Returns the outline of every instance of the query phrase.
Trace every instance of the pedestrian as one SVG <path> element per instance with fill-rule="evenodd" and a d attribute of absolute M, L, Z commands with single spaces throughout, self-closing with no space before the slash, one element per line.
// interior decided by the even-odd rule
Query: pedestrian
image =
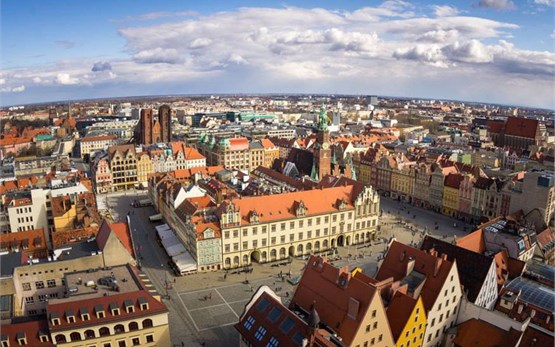
<path fill-rule="evenodd" d="M 182 340 L 181 345 L 182 347 L 186 346 L 185 345 L 183 341 Z"/>
<path fill-rule="evenodd" d="M 175 285 L 176 282 L 176 278 L 175 277 L 173 281 Z"/>
<path fill-rule="evenodd" d="M 212 295 L 211 291 L 208 295 L 208 299 L 211 300 L 212 299 Z"/>
<path fill-rule="evenodd" d="M 227 273 L 225 273 L 224 275 L 224 279 L 225 281 L 227 277 Z"/>

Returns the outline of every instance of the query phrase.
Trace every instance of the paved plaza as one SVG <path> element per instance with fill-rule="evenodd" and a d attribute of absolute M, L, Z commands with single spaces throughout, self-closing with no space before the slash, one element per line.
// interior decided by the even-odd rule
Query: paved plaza
<path fill-rule="evenodd" d="M 297 258 L 290 263 L 274 264 L 253 264 L 251 273 L 215 272 L 176 277 L 168 269 L 168 257 L 162 247 L 156 242 L 155 229 L 156 223 L 149 222 L 148 217 L 156 213 L 153 207 L 134 208 L 129 205 L 135 200 L 147 198 L 146 191 L 135 191 L 99 195 L 97 199 L 99 203 L 99 210 L 108 209 L 114 221 L 123 221 L 128 213 L 131 220 L 131 228 L 141 267 L 165 298 L 163 300 L 169 310 L 171 339 L 176 346 L 199 346 L 203 344 L 216 347 L 234 345 L 239 342 L 239 336 L 233 326 L 237 322 L 252 294 L 262 285 L 266 285 L 275 290 L 286 304 L 295 289 L 285 279 L 290 271 L 292 278 L 301 274 L 307 259 Z M 383 213 L 380 219 L 380 239 L 368 244 L 339 247 L 331 260 L 335 266 L 359 267 L 370 276 L 374 276 L 386 251 L 387 243 L 392 237 L 403 243 L 418 245 L 426 233 L 450 242 L 456 237 L 461 237 L 467 234 L 462 223 L 445 216 L 382 197 L 381 204 Z"/>

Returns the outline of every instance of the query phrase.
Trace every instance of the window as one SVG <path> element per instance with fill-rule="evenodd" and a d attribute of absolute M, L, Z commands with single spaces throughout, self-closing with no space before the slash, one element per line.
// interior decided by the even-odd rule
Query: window
<path fill-rule="evenodd" d="M 45 287 L 44 282 L 45 281 L 36 281 L 35 284 L 36 289 L 43 289 Z"/>
<path fill-rule="evenodd" d="M 294 234 L 290 234 L 289 242 L 290 241 L 294 241 Z"/>
<path fill-rule="evenodd" d="M 34 304 L 34 297 L 32 296 L 28 297 L 25 297 L 25 303 L 28 304 Z"/>
<path fill-rule="evenodd" d="M 267 228 L 268 227 L 264 226 L 262 228 L 262 232 L 264 235 L 267 231 Z"/>
<path fill-rule="evenodd" d="M 259 327 L 255 334 L 255 338 L 257 341 L 261 341 L 265 334 L 267 330 L 262 326 L 259 326 Z"/>
<path fill-rule="evenodd" d="M 295 225 L 294 227 L 295 224 L 294 221 L 292 222 L 290 222 L 290 229 L 294 229 Z"/>
<path fill-rule="evenodd" d="M 271 231 L 274 232 L 276 231 L 276 225 L 274 224 L 275 225 L 271 225 Z"/>
<path fill-rule="evenodd" d="M 149 343 L 154 342 L 154 338 L 153 335 L 146 335 L 146 342 Z"/>
<path fill-rule="evenodd" d="M 118 347 L 126 347 L 126 343 L 125 340 L 122 340 L 118 341 Z"/>
<path fill-rule="evenodd" d="M 305 223 L 301 220 L 300 222 L 299 220 L 299 228 L 302 228 L 304 224 Z"/>
<path fill-rule="evenodd" d="M 43 302 L 47 301 L 48 297 L 48 295 L 42 294 L 40 295 L 38 295 L 39 302 Z"/>
<path fill-rule="evenodd" d="M 374 309 L 372 312 L 372 318 L 375 318 L 377 313 L 376 309 L 375 311 Z"/>
<path fill-rule="evenodd" d="M 378 322 L 374 322 L 373 325 L 373 329 L 377 329 L 378 325 Z"/>
<path fill-rule="evenodd" d="M 103 347 L 111 347 L 111 343 L 105 343 L 104 342 Z"/>
<path fill-rule="evenodd" d="M 369 332 L 370 330 L 370 325 L 367 325 L 366 328 L 366 332 Z"/>
<path fill-rule="evenodd" d="M 281 231 L 284 231 L 285 229 L 285 223 L 281 223 L 280 227 Z"/>
<path fill-rule="evenodd" d="M 247 230 L 249 229 L 245 228 L 242 230 L 242 232 L 244 237 L 246 237 L 248 235 Z"/>
<path fill-rule="evenodd" d="M 242 245 L 243 249 L 247 249 L 248 247 L 248 241 L 244 241 Z"/>
<path fill-rule="evenodd" d="M 375 338 L 372 338 L 371 341 L 371 345 L 374 345 L 375 343 Z"/>
<path fill-rule="evenodd" d="M 236 238 L 238 237 L 238 230 L 233 230 L 233 237 Z"/>
<path fill-rule="evenodd" d="M 291 330 L 295 324 L 295 321 L 289 317 L 287 317 L 282 323 L 279 328 L 284 334 L 288 334 Z"/>
<path fill-rule="evenodd" d="M 432 328 L 435 324 L 435 319 L 436 318 L 432 319 L 431 326 Z"/>
<path fill-rule="evenodd" d="M 255 322 L 255 319 L 251 316 L 250 315 L 244 323 L 244 327 L 248 330 L 250 331 Z"/>
<path fill-rule="evenodd" d="M 22 283 L 22 287 L 24 291 L 30 291 L 31 289 L 31 284 L 29 283 Z"/>
<path fill-rule="evenodd" d="M 223 248 L 225 248 L 225 252 L 230 252 L 230 245 L 228 244 Z"/>
<path fill-rule="evenodd" d="M 56 280 L 54 279 L 49 279 L 48 281 L 47 279 L 47 284 L 48 288 L 52 288 L 56 286 Z"/>
<path fill-rule="evenodd" d="M 378 338 L 378 342 L 381 342 L 383 338 L 383 334 L 380 334 Z"/>
<path fill-rule="evenodd" d="M 298 233 L 298 238 L 299 240 L 303 240 L 303 233 L 301 232 Z"/>
<path fill-rule="evenodd" d="M 277 320 L 280 316 L 282 312 L 278 307 L 274 307 L 270 312 L 268 316 L 269 320 L 272 322 L 276 322 Z"/>
<path fill-rule="evenodd" d="M 140 340 L 137 336 L 136 338 L 132 338 L 132 344 L 133 346 L 137 346 L 140 345 Z"/>
<path fill-rule="evenodd" d="M 316 219 L 316 224 L 319 225 L 320 225 L 321 219 L 322 218 L 318 217 Z"/>
<path fill-rule="evenodd" d="M 268 347 L 277 347 L 279 345 L 279 341 L 274 337 L 272 336 L 269 341 L 267 345 L 265 346 Z"/>

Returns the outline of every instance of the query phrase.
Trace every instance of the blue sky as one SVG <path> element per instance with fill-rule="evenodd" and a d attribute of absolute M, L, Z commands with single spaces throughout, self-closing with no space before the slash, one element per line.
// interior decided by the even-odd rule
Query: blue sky
<path fill-rule="evenodd" d="M 554 0 L 395 1 L 203 1 L 42 1 L 4 0 L 0 4 L 1 28 L 0 103 L 6 105 L 73 99 L 134 95 L 241 92 L 298 92 L 372 94 L 456 99 L 555 108 L 553 75 L 555 62 Z"/>

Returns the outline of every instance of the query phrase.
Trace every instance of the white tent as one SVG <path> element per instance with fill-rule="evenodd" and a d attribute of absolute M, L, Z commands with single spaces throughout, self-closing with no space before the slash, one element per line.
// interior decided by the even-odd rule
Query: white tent
<path fill-rule="evenodd" d="M 172 259 L 177 268 L 181 274 L 185 274 L 189 272 L 193 272 L 197 270 L 197 265 L 192 256 L 187 252 L 182 253 L 182 254 L 172 257 Z"/>
<path fill-rule="evenodd" d="M 163 239 L 162 238 L 162 243 L 163 247 L 167 250 L 170 247 L 181 243 L 178 238 L 174 235 L 171 236 Z"/>
<path fill-rule="evenodd" d="M 187 251 L 181 243 L 177 243 L 179 244 L 176 244 L 166 248 L 166 250 L 167 254 L 171 257 L 179 255 Z"/>
<path fill-rule="evenodd" d="M 157 226 L 154 228 L 158 231 L 157 232 L 168 230 L 171 230 L 169 226 L 167 225 L 169 224 L 165 224 Z"/>

